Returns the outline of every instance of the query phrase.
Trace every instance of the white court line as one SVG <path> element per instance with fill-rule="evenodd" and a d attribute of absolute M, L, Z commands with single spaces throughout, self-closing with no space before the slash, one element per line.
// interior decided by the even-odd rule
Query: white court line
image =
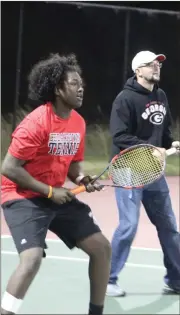
<path fill-rule="evenodd" d="M 148 248 L 144 247 L 133 247 L 132 245 L 131 249 L 135 250 L 150 251 L 158 252 L 162 252 L 163 251 L 159 248 L 150 248 L 146 247 Z M 64 243 L 59 239 L 55 239 L 47 238 L 46 241 L 49 242 L 60 243 Z M 8 239 L 13 237 L 10 235 L 4 235 L 6 234 L 2 235 L 1 236 L 2 239 Z"/>
<path fill-rule="evenodd" d="M 46 259 L 59 260 L 65 261 L 78 262 L 86 262 L 86 264 L 89 260 L 90 259 L 82 258 L 71 257 L 61 256 L 48 255 L 47 254 Z M 163 270 L 164 268 L 163 266 L 157 265 L 138 264 L 131 263 L 126 263 L 126 266 L 138 268 L 156 269 L 160 269 Z M 1 254 L 8 255 L 18 255 L 18 253 L 13 251 L 5 251 L 3 250 L 2 249 Z"/>

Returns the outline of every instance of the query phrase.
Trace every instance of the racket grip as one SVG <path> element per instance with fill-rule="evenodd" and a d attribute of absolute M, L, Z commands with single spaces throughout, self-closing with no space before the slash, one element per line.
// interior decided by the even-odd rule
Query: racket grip
<path fill-rule="evenodd" d="M 171 148 L 167 150 L 166 151 L 166 155 L 169 156 L 174 154 L 178 151 L 177 150 L 176 148 Z"/>
<path fill-rule="evenodd" d="M 80 186 L 71 190 L 70 191 L 75 195 L 80 194 L 78 193 L 85 192 L 86 191 L 86 187 L 83 185 Z"/>

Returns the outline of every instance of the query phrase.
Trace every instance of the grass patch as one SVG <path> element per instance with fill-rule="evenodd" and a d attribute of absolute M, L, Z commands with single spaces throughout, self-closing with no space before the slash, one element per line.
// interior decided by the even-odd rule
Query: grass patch
<path fill-rule="evenodd" d="M 85 158 L 84 167 L 86 173 L 91 174 L 96 174 L 96 175 L 100 174 L 107 165 L 110 156 L 111 144 L 111 139 L 107 125 L 92 125 L 87 127 L 86 144 Z M 6 153 L 11 140 L 12 124 L 12 117 L 10 114 L 9 117 L 5 119 L 3 116 L 1 119 L 1 160 L 3 160 Z M 166 170 L 165 172 L 167 176 L 175 176 L 180 175 L 180 156 L 171 156 L 167 158 L 166 165 Z M 180 130 L 180 126 L 179 122 L 177 122 L 173 131 L 175 139 L 179 140 L 180 136 L 179 132 Z M 29 110 L 22 110 L 22 109 L 17 112 L 17 121 L 20 122 Z"/>
<path fill-rule="evenodd" d="M 180 176 L 180 156 L 171 156 L 167 158 L 166 163 L 166 167 L 165 174 L 168 176 Z"/>

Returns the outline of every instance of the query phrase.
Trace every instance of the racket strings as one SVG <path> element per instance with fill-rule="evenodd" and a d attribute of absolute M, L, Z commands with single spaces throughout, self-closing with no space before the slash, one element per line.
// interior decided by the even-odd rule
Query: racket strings
<path fill-rule="evenodd" d="M 148 147 L 139 147 L 135 149 L 130 150 L 123 154 L 118 156 L 112 163 L 109 168 L 109 175 L 114 184 L 121 186 L 129 186 L 129 187 L 133 186 L 137 187 L 143 185 L 145 185 L 157 179 L 160 175 L 164 169 L 164 159 L 160 152 L 156 155 L 154 155 L 154 148 Z"/>

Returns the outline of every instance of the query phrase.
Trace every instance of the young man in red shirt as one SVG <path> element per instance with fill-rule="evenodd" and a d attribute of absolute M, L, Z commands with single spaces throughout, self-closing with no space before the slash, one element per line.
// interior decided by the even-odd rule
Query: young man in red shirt
<path fill-rule="evenodd" d="M 48 229 L 53 232 L 71 249 L 76 246 L 89 255 L 90 259 L 89 267 L 90 289 L 90 295 L 89 314 L 98 315 L 102 314 L 107 283 L 109 278 L 111 250 L 108 240 L 103 236 L 99 227 L 93 220 L 91 209 L 85 204 L 81 202 L 67 189 L 63 187 L 66 177 L 76 184 L 85 184 L 88 192 L 100 190 L 100 185 L 91 184 L 92 177 L 84 175 L 81 163 L 84 157 L 85 121 L 75 110 L 82 105 L 83 97 L 83 85 L 80 68 L 74 55 L 66 56 L 52 55 L 46 60 L 41 61 L 34 66 L 29 76 L 29 98 L 39 101 L 43 104 L 30 113 L 18 126 L 12 135 L 12 141 L 2 166 L 2 206 L 5 218 L 20 257 L 20 262 L 9 281 L 2 300 L 2 314 L 13 314 L 17 313 L 22 303 L 23 299 L 41 264 L 42 257 L 44 256 L 45 240 Z"/>

